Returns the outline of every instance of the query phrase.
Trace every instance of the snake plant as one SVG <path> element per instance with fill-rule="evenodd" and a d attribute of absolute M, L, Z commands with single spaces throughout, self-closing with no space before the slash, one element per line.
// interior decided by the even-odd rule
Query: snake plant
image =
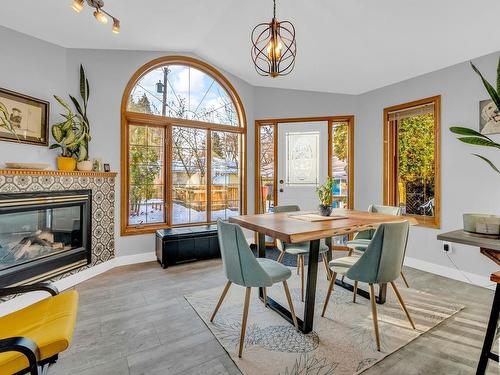
<path fill-rule="evenodd" d="M 82 105 L 73 95 L 68 95 L 76 110 L 76 113 L 74 113 L 68 103 L 58 96 L 54 95 L 54 97 L 66 111 L 66 114 L 61 114 L 65 120 L 59 123 L 52 125 L 52 134 L 56 143 L 50 146 L 51 149 L 55 149 L 60 148 L 62 156 L 75 157 L 80 161 L 88 160 L 88 144 L 91 139 L 90 132 L 90 126 L 87 114 L 87 106 L 90 92 L 88 79 L 87 79 L 82 65 L 80 65 L 80 94 L 82 101 Z"/>
<path fill-rule="evenodd" d="M 464 127 L 450 127 L 450 131 L 455 134 L 460 135 L 459 140 L 465 143 L 473 145 L 489 147 L 500 149 L 500 144 L 483 134 L 472 129 Z M 500 57 L 499 59 L 497 69 L 497 77 L 496 88 L 488 82 L 474 64 L 471 62 L 471 66 L 475 73 L 479 75 L 486 90 L 499 111 L 500 111 Z M 500 174 L 500 170 L 496 165 L 484 156 L 474 153 L 473 155 L 483 160 L 495 171 Z"/>

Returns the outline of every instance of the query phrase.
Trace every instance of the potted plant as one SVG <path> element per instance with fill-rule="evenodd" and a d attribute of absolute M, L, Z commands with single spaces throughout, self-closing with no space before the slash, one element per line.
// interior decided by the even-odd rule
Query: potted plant
<path fill-rule="evenodd" d="M 87 79 L 82 65 L 80 65 L 80 96 L 82 100 L 81 104 L 74 96 L 70 95 L 69 96 L 76 110 L 75 114 L 69 105 L 61 98 L 55 95 L 55 99 L 63 106 L 67 113 L 62 115 L 65 119 L 63 122 L 52 125 L 52 135 L 57 143 L 50 146 L 51 149 L 61 148 L 61 156 L 57 159 L 58 169 L 63 170 L 75 170 L 75 166 L 79 171 L 91 171 L 93 166 L 88 154 L 88 146 L 91 139 L 90 132 L 90 126 L 87 114 L 87 107 L 89 96 L 89 83 Z"/>
<path fill-rule="evenodd" d="M 500 144 L 483 134 L 473 129 L 464 127 L 450 127 L 450 131 L 462 137 L 457 138 L 463 142 L 468 144 L 480 146 L 491 147 L 498 149 L 500 149 Z M 497 77 L 496 88 L 488 82 L 474 64 L 471 61 L 471 67 L 480 77 L 485 88 L 500 113 L 500 56 L 499 58 L 497 72 Z M 500 173 L 500 169 L 492 162 L 484 156 L 477 154 L 472 154 L 486 162 L 495 172 Z"/>
<path fill-rule="evenodd" d="M 332 198 L 332 191 L 334 180 L 332 177 L 328 177 L 326 182 L 323 185 L 319 186 L 316 190 L 318 194 L 320 202 L 319 211 L 321 216 L 330 216 L 332 212 L 331 200 Z"/>

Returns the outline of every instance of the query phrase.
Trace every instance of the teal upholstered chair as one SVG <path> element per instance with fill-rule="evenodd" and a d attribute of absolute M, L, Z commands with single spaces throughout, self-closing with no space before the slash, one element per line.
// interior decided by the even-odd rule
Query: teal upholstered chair
<path fill-rule="evenodd" d="M 364 252 L 368 246 L 374 234 L 375 230 L 368 230 L 359 232 L 354 236 L 353 240 L 347 242 L 346 245 L 350 250 L 349 253 L 350 256 L 355 251 L 360 252 Z M 402 213 L 401 207 L 399 207 L 371 204 L 368 209 L 368 212 L 379 213 L 389 215 L 400 216 Z M 403 272 L 401 270 L 401 276 L 407 288 L 409 288 L 409 284 Z"/>
<path fill-rule="evenodd" d="M 410 323 L 413 329 L 415 329 L 414 323 L 394 282 L 398 277 L 400 273 L 406 249 L 409 229 L 409 224 L 407 220 L 401 222 L 381 224 L 374 233 L 373 237 L 368 246 L 361 256 L 349 256 L 332 260 L 329 264 L 333 274 L 327 293 L 322 313 L 324 317 L 335 282 L 336 275 L 345 275 L 350 279 L 355 281 L 354 292 L 354 303 L 355 301 L 356 292 L 358 282 L 364 282 L 369 284 L 369 289 L 371 306 L 376 342 L 378 351 L 380 351 L 380 343 L 376 305 L 376 296 L 374 290 L 374 284 L 389 283 L 394 291 L 398 300 Z"/>
<path fill-rule="evenodd" d="M 221 252 L 224 270 L 226 276 L 228 280 L 218 301 L 209 322 L 213 321 L 232 283 L 246 287 L 246 291 L 243 312 L 239 349 L 239 357 L 243 356 L 242 355 L 251 290 L 252 287 L 259 287 L 264 288 L 264 302 L 267 307 L 266 287 L 271 287 L 274 283 L 282 282 L 295 327 L 298 331 L 298 326 L 294 308 L 287 283 L 287 281 L 291 276 L 291 272 L 289 268 L 273 260 L 262 258 L 256 258 L 250 249 L 240 226 L 218 220 L 218 236 Z"/>
<path fill-rule="evenodd" d="M 300 273 L 301 279 L 301 300 L 304 301 L 304 278 L 305 272 L 304 257 L 309 254 L 310 241 L 292 244 L 289 244 L 277 239 L 277 247 L 280 252 L 280 254 L 277 260 L 278 262 L 282 261 L 286 253 L 297 256 L 297 272 Z M 320 243 L 320 247 L 319 252 L 321 255 L 328 279 L 330 279 L 330 271 L 328 265 L 327 253 L 330 249 L 323 240 Z M 274 213 L 291 212 L 295 212 L 300 211 L 300 207 L 297 205 L 283 205 L 281 206 L 275 206 L 273 211 Z"/>

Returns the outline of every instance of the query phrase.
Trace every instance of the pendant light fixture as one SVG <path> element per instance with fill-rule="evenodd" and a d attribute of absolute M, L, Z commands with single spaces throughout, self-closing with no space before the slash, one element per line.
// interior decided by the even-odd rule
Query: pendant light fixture
<path fill-rule="evenodd" d="M 274 7 L 273 10 L 273 17 L 271 23 L 262 23 L 256 26 L 252 32 L 252 43 L 251 56 L 256 69 L 259 75 L 264 76 L 276 77 L 290 74 L 295 66 L 296 48 L 295 29 L 292 23 L 288 21 L 278 21 L 276 17 L 276 0 L 273 0 Z"/>
<path fill-rule="evenodd" d="M 98 22 L 105 24 L 108 22 L 108 16 L 113 20 L 112 32 L 118 34 L 120 31 L 120 21 L 107 12 L 103 9 L 104 5 L 103 0 L 86 0 L 87 4 L 96 10 L 92 13 Z M 78 13 L 82 11 L 84 6 L 85 0 L 73 0 L 72 9 Z"/>

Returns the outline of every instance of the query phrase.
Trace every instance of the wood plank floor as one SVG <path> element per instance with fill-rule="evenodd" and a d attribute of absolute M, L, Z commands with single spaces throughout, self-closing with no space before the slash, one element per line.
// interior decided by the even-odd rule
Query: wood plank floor
<path fill-rule="evenodd" d="M 79 374 L 240 374 L 239 370 L 183 297 L 191 292 L 214 287 L 222 288 L 225 282 L 220 260 L 213 260 L 174 267 L 164 270 L 155 262 L 120 267 L 80 284 L 76 288 L 80 294 L 80 304 L 76 331 L 72 347 L 60 356 L 58 363 L 51 367 L 50 374 L 56 375 Z M 404 270 L 409 281 L 415 288 L 448 298 L 452 298 L 468 307 L 434 329 L 424 334 L 364 373 L 368 375 L 381 374 L 474 374 L 483 338 L 493 293 L 489 290 L 408 268 Z M 490 360 L 489 374 L 498 374 L 498 366 Z"/>

